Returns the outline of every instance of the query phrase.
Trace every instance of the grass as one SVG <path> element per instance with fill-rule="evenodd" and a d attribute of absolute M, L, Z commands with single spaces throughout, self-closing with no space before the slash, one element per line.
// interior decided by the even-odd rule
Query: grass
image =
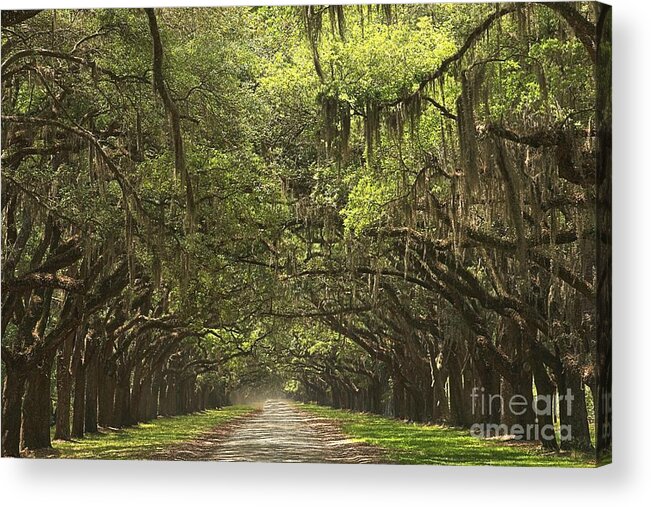
<path fill-rule="evenodd" d="M 580 455 L 551 453 L 545 452 L 533 443 L 484 440 L 472 437 L 467 430 L 436 425 L 410 423 L 367 413 L 359 413 L 311 404 L 305 404 L 300 407 L 316 415 L 337 421 L 341 426 L 342 431 L 353 440 L 377 446 L 386 450 L 388 461 L 404 464 L 469 465 L 572 467 L 595 467 L 594 458 Z"/>
<path fill-rule="evenodd" d="M 95 434 L 90 434 L 81 439 L 68 441 L 53 441 L 53 448 L 35 457 L 42 457 L 72 459 L 111 459 L 115 460 L 138 459 L 147 459 L 155 453 L 175 444 L 193 439 L 200 434 L 213 428 L 227 423 L 254 410 L 251 406 L 229 406 L 221 409 L 209 410 L 203 412 L 180 416 L 164 417 L 132 427 L 118 430 L 107 429 Z"/>

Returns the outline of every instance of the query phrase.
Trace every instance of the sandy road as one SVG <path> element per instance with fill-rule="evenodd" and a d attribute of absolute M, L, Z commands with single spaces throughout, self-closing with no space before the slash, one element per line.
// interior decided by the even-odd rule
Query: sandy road
<path fill-rule="evenodd" d="M 190 460 L 288 462 L 337 463 L 376 463 L 382 461 L 382 451 L 369 445 L 352 442 L 330 421 L 297 409 L 292 402 L 284 400 L 269 400 L 264 403 L 262 410 L 236 424 L 225 434 L 218 429 L 203 435 L 197 440 L 185 443 L 170 451 L 163 459 Z"/>

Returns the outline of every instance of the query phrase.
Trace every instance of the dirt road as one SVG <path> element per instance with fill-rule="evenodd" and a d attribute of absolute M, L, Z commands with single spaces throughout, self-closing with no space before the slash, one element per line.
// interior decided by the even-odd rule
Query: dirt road
<path fill-rule="evenodd" d="M 292 402 L 284 400 L 269 400 L 264 403 L 262 410 L 233 425 L 227 432 L 219 428 L 203 435 L 198 439 L 177 446 L 158 459 L 191 460 L 239 461 L 337 463 L 371 463 L 382 462 L 382 451 L 369 445 L 352 442 L 329 420 L 317 417 L 298 409 Z"/>

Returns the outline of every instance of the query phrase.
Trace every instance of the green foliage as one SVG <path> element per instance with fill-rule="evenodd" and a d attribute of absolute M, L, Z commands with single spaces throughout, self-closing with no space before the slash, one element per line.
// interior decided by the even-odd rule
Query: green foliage
<path fill-rule="evenodd" d="M 358 234 L 371 225 L 376 225 L 378 220 L 389 211 L 387 207 L 388 203 L 398 197 L 395 181 L 390 178 L 379 178 L 377 174 L 367 170 L 358 172 L 354 177 L 357 181 L 350 192 L 347 205 L 341 212 L 344 217 L 344 224 L 346 228 Z"/>
<path fill-rule="evenodd" d="M 364 30 L 352 15 L 345 40 L 335 36 L 324 37 L 321 52 L 322 63 L 324 67 L 332 69 L 330 85 L 326 89 L 326 93 L 339 95 L 340 99 L 361 106 L 369 99 L 378 100 L 390 100 L 407 93 L 413 92 L 419 78 L 437 67 L 443 59 L 454 51 L 455 46 L 446 30 L 440 27 L 435 29 L 431 17 L 422 17 L 411 23 L 398 22 L 390 25 L 376 22 L 364 24 Z"/>

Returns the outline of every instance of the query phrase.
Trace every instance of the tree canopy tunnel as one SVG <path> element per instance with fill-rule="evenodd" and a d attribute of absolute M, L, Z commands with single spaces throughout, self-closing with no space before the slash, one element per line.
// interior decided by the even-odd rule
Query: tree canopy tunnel
<path fill-rule="evenodd" d="M 609 8 L 594 3 L 533 3 L 80 10 L 2 11 L 2 449 L 6 456 L 50 445 L 50 425 L 56 438 L 78 437 L 101 426 L 120 427 L 164 415 L 185 413 L 241 400 L 279 395 L 407 419 L 469 427 L 477 422 L 510 424 L 571 424 L 572 436 L 559 442 L 556 434 L 539 437 L 546 448 L 592 449 L 590 425 L 603 419 L 596 392 L 600 374 L 597 297 L 605 297 L 596 250 L 610 245 L 596 206 L 607 201 L 610 164 Z M 571 411 L 560 402 L 552 414 L 535 417 L 534 395 L 561 395 L 569 390 L 575 395 Z M 497 398 L 524 398 L 528 408 L 517 415 L 503 409 Z"/>

